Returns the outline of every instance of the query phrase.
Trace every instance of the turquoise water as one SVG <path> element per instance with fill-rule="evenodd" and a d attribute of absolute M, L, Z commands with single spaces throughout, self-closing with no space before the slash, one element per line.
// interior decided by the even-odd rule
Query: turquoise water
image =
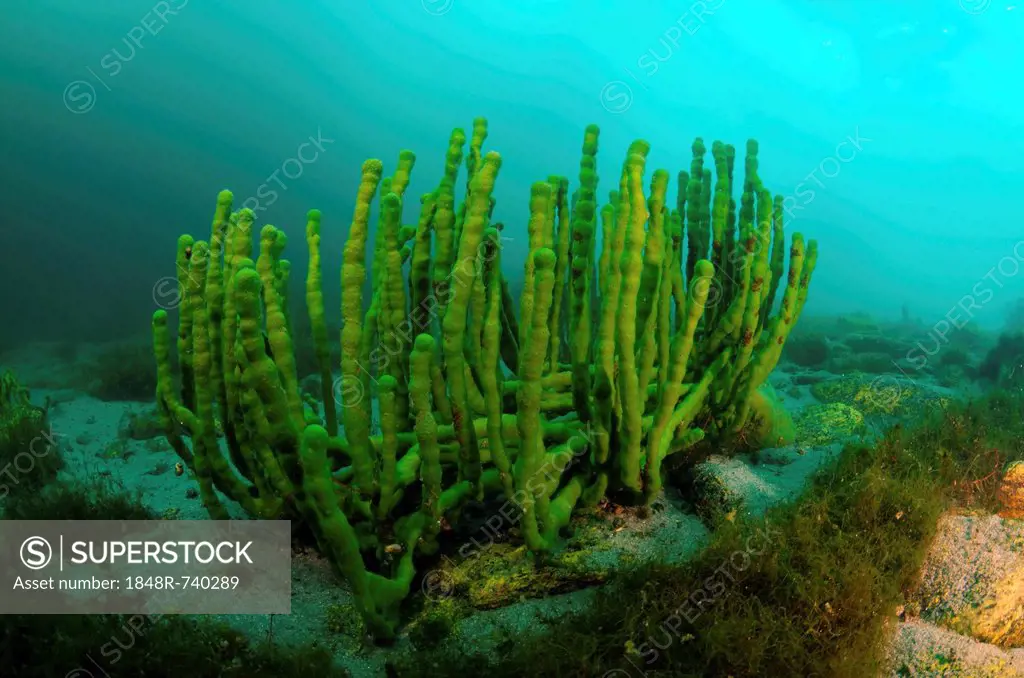
<path fill-rule="evenodd" d="M 957 398 L 1024 384 L 1024 336 L 1000 332 L 1024 329 L 1024 240 L 1018 203 L 1024 171 L 1020 74 L 1024 65 L 1024 6 L 990 0 L 884 3 L 729 0 L 642 2 L 408 0 L 392 3 L 30 0 L 0 13 L 0 471 L 23 492 L 0 505 L 5 520 L 31 515 L 32 499 L 74 508 L 61 489 L 108 484 L 136 495 L 140 504 L 106 508 L 175 520 L 218 516 L 216 496 L 195 458 L 231 457 L 217 472 L 246 478 L 225 490 L 232 517 L 244 517 L 260 479 L 239 455 L 245 440 L 262 439 L 277 457 L 260 457 L 258 471 L 274 478 L 276 462 L 295 451 L 298 428 L 275 435 L 264 413 L 285 411 L 310 434 L 299 454 L 324 487 L 352 488 L 371 465 L 375 510 L 347 516 L 366 539 L 359 553 L 367 572 L 390 573 L 404 552 L 416 556 L 406 608 L 394 616 L 397 645 L 369 646 L 346 585 L 298 517 L 292 574 L 293 614 L 217 620 L 276 649 L 314 640 L 355 676 L 381 675 L 398 650 L 431 649 L 450 633 L 468 648 L 496 652 L 509 630 L 536 627 L 534 613 L 560 617 L 586 603 L 606 569 L 695 557 L 723 521 L 745 520 L 800 495 L 813 471 L 834 461 L 843 442 L 869 442 L 896 423 L 913 425 Z M 760 314 L 727 267 L 705 302 L 691 270 L 669 294 L 657 274 L 658 237 L 614 264 L 636 270 L 629 284 L 662 284 L 621 295 L 593 282 L 603 334 L 561 353 L 585 326 L 585 306 L 566 292 L 560 315 L 548 315 L 558 341 L 533 344 L 542 293 L 522 301 L 532 186 L 553 176 L 569 176 L 568 197 L 578 188 L 584 128 L 600 126 L 598 203 L 617 187 L 626 150 L 636 138 L 650 142 L 644 184 L 662 167 L 670 173 L 668 206 L 676 206 L 676 172 L 689 169 L 694 138 L 734 144 L 738 157 L 730 196 L 741 203 L 747 139 L 759 140 L 758 177 L 782 201 L 787 245 L 801 232 L 820 252 L 806 305 L 784 290 L 792 264 L 771 271 L 780 294 Z M 365 159 L 379 157 L 389 178 L 406 148 L 418 156 L 400 223 L 417 223 L 420 196 L 438 187 L 452 128 L 470 131 L 481 116 L 490 126 L 484 150 L 502 154 L 491 225 L 502 224 L 501 253 L 510 300 L 488 272 L 469 311 L 443 312 L 432 331 L 443 345 L 426 380 L 432 387 L 404 400 L 412 342 L 394 298 L 434 302 L 448 286 L 382 275 L 381 315 L 368 315 L 339 360 L 340 264 Z M 266 323 L 246 326 L 244 356 L 213 340 L 219 363 L 200 358 L 208 335 L 180 324 L 175 255 L 180 233 L 209 238 L 216 197 L 222 189 L 288 236 L 290 347 L 271 292 L 244 308 L 210 305 L 207 332 L 262 313 Z M 594 452 L 589 432 L 595 421 L 613 461 L 590 455 L 543 491 L 574 509 L 601 499 L 596 512 L 575 511 L 571 529 L 545 548 L 569 553 L 555 581 L 526 562 L 518 519 L 502 512 L 531 477 L 527 452 Z M 106 643 L 107 630 L 30 629 L 4 615 L 0 629 L 0 675 L 76 675 L 72 659 Z M 393 519 L 433 507 L 426 469 L 427 429 L 413 430 L 410 406 L 418 423 L 429 413 L 445 430 L 435 469 L 446 488 L 464 484 L 481 449 L 494 486 L 432 525 L 441 531 L 403 546 Z M 306 214 L 319 209 L 328 365 L 318 363 L 306 310 Z M 680 322 L 684 290 L 704 309 L 693 356 L 670 378 L 668 319 Z M 5 434 L 23 421 L 49 427 L 61 441 L 31 487 L 21 466 L 34 444 Z M 157 399 L 149 321 L 161 307 L 181 341 L 157 356 L 175 368 Z M 646 446 L 641 502 L 639 453 L 658 433 L 676 454 L 703 436 L 706 444 L 655 481 Z M 252 300 L 253 273 L 235 260 L 231 301 Z M 280 389 L 267 388 L 261 361 L 259 331 L 280 369 Z M 320 422 L 332 437 L 329 467 L 308 457 Z M 162 418 L 178 388 L 197 416 Z M 774 353 L 794 312 L 801 317 L 776 370 Z M 296 510 L 296 495 L 272 485 L 264 493 Z M 442 241 L 440 207 L 432 220 L 435 264 Z M 598 487 L 611 468 L 612 484 L 585 501 L 572 493 Z M 652 425 L 673 411 L 687 419 L 679 429 Z M 556 292 L 579 281 L 559 262 Z M 524 412 L 529 416 L 499 437 L 492 427 Z M 202 273 L 205 246 L 181 250 Z M 502 448 L 513 462 L 514 486 L 496 461 Z M 693 411 L 679 404 L 668 378 L 683 384 Z M 477 349 L 503 348 L 489 371 Z M 448 612 L 471 605 L 458 634 Z M 564 233 L 585 241 L 586 216 Z M 523 367 L 535 344 L 549 358 Z M 266 408 L 280 392 L 289 394 L 288 407 Z M 369 221 L 371 233 L 383 222 L 374 203 Z M 462 202 L 465 167 L 452 194 Z M 633 663 L 625 641 L 611 648 Z M 180 455 L 181 434 L 194 453 Z M 470 338 L 455 326 L 469 318 Z M 212 275 L 207 300 L 219 293 Z"/>
<path fill-rule="evenodd" d="M 379 156 L 391 169 L 402 147 L 418 152 L 413 193 L 430 190 L 440 175 L 447 134 L 483 115 L 491 122 L 487 147 L 503 153 L 497 219 L 524 224 L 530 183 L 552 173 L 575 174 L 584 125 L 601 125 L 601 194 L 612 186 L 629 141 L 642 136 L 653 144 L 649 168 L 686 169 L 693 136 L 742 144 L 748 136 L 760 139 L 762 176 L 773 191 L 789 195 L 793 226 L 820 240 L 822 256 L 808 312 L 863 309 L 895 316 L 904 302 L 922 318 L 941 318 L 980 282 L 994 294 L 975 315 L 979 324 L 998 325 L 1005 306 L 1020 288 L 1014 197 L 1024 176 L 1024 115 L 1015 79 L 1023 63 L 1024 8 L 989 0 L 857 4 L 734 0 L 631 4 L 599 9 L 587 2 L 470 3 L 463 0 L 408 0 L 398 3 L 131 1 L 105 4 L 42 0 L 8 5 L 0 30 L 2 201 L 4 240 L 0 309 L 7 342 L 85 336 L 101 340 L 145 330 L 155 281 L 172 271 L 174 239 L 183 230 L 206 234 L 216 190 L 230 187 L 239 199 L 263 191 L 261 219 L 300 237 L 307 208 L 324 210 L 327 256 L 340 252 L 362 160 Z M 305 148 L 305 163 L 293 161 L 309 137 L 323 137 L 322 150 Z M 292 252 L 300 273 L 305 257 Z"/>

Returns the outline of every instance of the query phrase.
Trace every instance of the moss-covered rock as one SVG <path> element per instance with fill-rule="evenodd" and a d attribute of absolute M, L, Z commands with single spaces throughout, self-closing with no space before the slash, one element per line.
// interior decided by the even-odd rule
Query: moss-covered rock
<path fill-rule="evenodd" d="M 713 460 L 710 459 L 695 466 L 692 472 L 692 480 L 690 490 L 696 513 L 707 526 L 714 528 L 726 520 L 732 520 L 744 506 L 744 497 L 726 482 L 722 473 L 722 467 Z"/>
<path fill-rule="evenodd" d="M 877 376 L 855 373 L 831 379 L 812 385 L 811 392 L 816 398 L 824 403 L 843 403 L 858 410 L 867 417 L 876 416 L 887 416 L 909 421 L 921 417 L 933 408 L 941 407 L 950 403 L 947 396 L 912 380 L 888 375 Z"/>
<path fill-rule="evenodd" d="M 851 437 L 862 433 L 865 429 L 864 415 L 858 410 L 844 403 L 828 403 L 809 406 L 802 411 L 796 422 L 796 439 L 799 444 L 809 446 L 824 445 L 836 442 L 842 442 Z"/>
<path fill-rule="evenodd" d="M 155 406 L 138 412 L 129 410 L 120 419 L 118 429 L 120 439 L 147 440 L 164 435 L 164 430 Z"/>
<path fill-rule="evenodd" d="M 902 395 L 902 389 L 895 385 L 891 393 L 875 387 L 888 385 L 888 380 L 883 384 L 867 375 L 853 373 L 811 384 L 811 394 L 824 404 L 839 403 L 858 407 L 862 410 L 884 411 L 888 413 L 894 412 L 900 402 L 897 396 Z"/>
<path fill-rule="evenodd" d="M 324 621 L 327 633 L 333 636 L 341 637 L 344 641 L 342 646 L 351 651 L 355 651 L 362 646 L 367 631 L 363 619 L 353 604 L 333 604 L 327 607 Z"/>
<path fill-rule="evenodd" d="M 505 543 L 494 543 L 476 551 L 460 562 L 446 561 L 431 575 L 445 582 L 444 588 L 476 609 L 495 609 L 523 599 L 538 598 L 579 589 L 604 581 L 608 573 L 594 571 L 585 565 L 578 551 L 567 551 L 555 556 L 547 563 L 538 565 L 525 548 Z"/>
<path fill-rule="evenodd" d="M 792 378 L 793 385 L 800 385 L 800 386 L 817 384 L 828 379 L 829 377 L 826 373 L 818 372 L 805 372 L 794 375 Z"/>
<path fill-rule="evenodd" d="M 829 359 L 831 353 L 829 344 L 823 336 L 817 335 L 792 336 L 784 345 L 784 355 L 792 362 L 803 367 L 819 367 L 824 365 Z"/>
<path fill-rule="evenodd" d="M 101 451 L 97 453 L 97 457 L 104 460 L 115 460 L 128 461 L 135 454 L 130 448 L 126 440 L 120 438 L 111 441 L 105 445 Z"/>
<path fill-rule="evenodd" d="M 461 601 L 450 598 L 441 598 L 436 600 L 430 600 L 420 614 L 413 619 L 407 628 L 409 640 L 418 649 L 424 650 L 436 647 L 449 637 L 459 621 L 471 614 L 471 609 Z"/>

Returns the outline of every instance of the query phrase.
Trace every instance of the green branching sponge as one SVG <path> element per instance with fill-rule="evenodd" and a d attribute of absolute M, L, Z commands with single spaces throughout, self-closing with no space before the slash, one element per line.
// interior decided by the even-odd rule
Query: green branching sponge
<path fill-rule="evenodd" d="M 533 183 L 524 222 L 515 230 L 499 222 L 495 188 L 502 156 L 484 148 L 489 128 L 481 117 L 469 133 L 452 130 L 438 184 L 406 210 L 415 154 L 403 150 L 390 176 L 379 159 L 364 162 L 341 257 L 340 337 L 329 337 L 323 285 L 330 253 L 321 248 L 338 221 L 314 209 L 305 214 L 305 243 L 309 259 L 303 296 L 292 295 L 285 229 L 263 224 L 256 237 L 254 212 L 234 210 L 230 191 L 218 194 L 208 241 L 181 235 L 174 258 L 181 297 L 174 340 L 167 310 L 152 315 L 157 407 L 169 442 L 193 475 L 209 516 L 226 519 L 236 506 L 252 517 L 300 520 L 339 575 L 348 582 L 368 630 L 379 639 L 393 638 L 401 626 L 400 605 L 417 587 L 417 565 L 444 545 L 439 535 L 471 501 L 501 499 L 518 505 L 521 538 L 534 555 L 553 552 L 577 508 L 605 500 L 651 504 L 661 494 L 663 461 L 707 438 L 719 446 L 750 431 L 755 438 L 786 437 L 790 420 L 764 385 L 805 305 L 818 247 L 795 233 L 786 244 L 780 196 L 773 197 L 758 177 L 758 143 L 748 141 L 738 206 L 734 198 L 734 147 L 715 141 L 707 164 L 704 140 L 694 140 L 689 168 L 671 183 L 667 169 L 645 174 L 650 144 L 638 139 L 627 151 L 618 183 L 603 206 L 597 194 L 598 127 L 590 124 L 583 135 L 577 187 L 557 173 Z M 301 392 L 293 329 L 299 298 L 307 309 L 320 385 L 318 396 Z M 513 300 L 501 244 L 509 236 L 527 244 L 522 298 Z M 333 340 L 340 342 L 340 364 L 331 364 Z"/>

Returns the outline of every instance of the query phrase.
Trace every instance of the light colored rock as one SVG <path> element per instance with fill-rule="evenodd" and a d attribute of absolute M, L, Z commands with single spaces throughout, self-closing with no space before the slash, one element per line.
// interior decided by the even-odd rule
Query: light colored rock
<path fill-rule="evenodd" d="M 893 630 L 887 650 L 887 666 L 882 675 L 888 678 L 905 678 L 909 676 L 934 677 L 1008 678 L 1015 676 L 1024 676 L 1024 650 L 1005 651 L 995 646 L 977 641 L 918 619 L 909 619 L 905 622 L 898 623 Z"/>
<path fill-rule="evenodd" d="M 1024 461 L 1015 461 L 1009 465 L 1004 475 L 999 491 L 999 498 L 1001 505 L 1000 515 L 1004 518 L 1013 519 L 1024 519 Z"/>

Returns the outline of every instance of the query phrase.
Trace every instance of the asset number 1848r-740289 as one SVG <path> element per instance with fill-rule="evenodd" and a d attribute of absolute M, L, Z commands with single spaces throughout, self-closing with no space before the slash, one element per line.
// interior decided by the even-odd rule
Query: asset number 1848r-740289
<path fill-rule="evenodd" d="M 239 576 L 169 576 L 149 577 L 135 576 L 125 578 L 125 587 L 129 590 L 141 590 L 145 589 L 160 590 L 184 590 L 188 589 L 209 590 L 235 590 L 239 584 Z"/>

